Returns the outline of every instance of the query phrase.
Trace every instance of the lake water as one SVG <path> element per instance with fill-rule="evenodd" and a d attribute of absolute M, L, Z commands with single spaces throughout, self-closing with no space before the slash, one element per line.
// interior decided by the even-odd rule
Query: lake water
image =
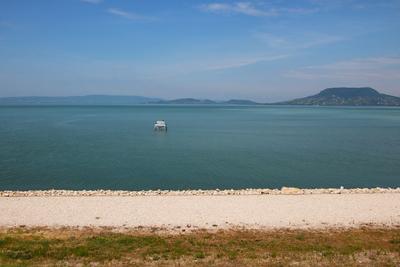
<path fill-rule="evenodd" d="M 395 187 L 400 186 L 400 108 L 289 107 L 285 106 L 144 106 L 108 106 L 0 107 L 0 190 L 35 189 L 115 189 L 138 190 L 145 189 L 278 188 L 282 186 L 312 187 Z M 169 128 L 167 133 L 153 131 L 153 121 L 165 118 Z"/>

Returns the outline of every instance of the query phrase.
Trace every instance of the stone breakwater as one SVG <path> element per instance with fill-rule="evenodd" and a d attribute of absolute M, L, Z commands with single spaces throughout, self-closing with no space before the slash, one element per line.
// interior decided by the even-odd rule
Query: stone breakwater
<path fill-rule="evenodd" d="M 96 196 L 159 196 L 214 196 L 237 195 L 300 195 L 323 194 L 365 194 L 388 193 L 400 193 L 400 187 L 394 188 L 382 188 L 378 187 L 374 188 L 328 188 L 306 189 L 291 187 L 283 187 L 280 189 L 244 189 L 236 190 L 232 189 L 224 190 L 217 189 L 213 190 L 151 190 L 135 191 L 113 190 L 39 190 L 17 191 L 0 191 L 0 197 L 47 197 L 45 196 L 54 197 L 58 196 L 62 197 L 69 196 L 67 197 Z"/>

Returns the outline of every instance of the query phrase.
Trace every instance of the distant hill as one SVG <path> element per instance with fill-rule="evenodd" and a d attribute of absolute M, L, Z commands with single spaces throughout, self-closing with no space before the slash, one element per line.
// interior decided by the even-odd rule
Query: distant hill
<path fill-rule="evenodd" d="M 238 105 L 256 105 L 260 103 L 248 100 L 242 100 L 234 99 L 226 101 L 215 101 L 207 99 L 202 100 L 204 99 L 184 98 L 180 98 L 182 99 L 167 100 L 163 100 L 157 101 L 154 103 L 159 104 L 217 104 Z"/>
<path fill-rule="evenodd" d="M 151 98 L 139 96 L 124 96 L 102 95 L 88 95 L 86 96 L 78 96 L 56 97 L 40 97 L 36 96 L 30 97 L 8 97 L 0 98 L 0 105 L 122 105 L 145 104 L 161 100 L 157 98 Z"/>
<path fill-rule="evenodd" d="M 284 102 L 277 103 L 277 104 L 292 105 L 310 105 L 333 106 L 400 106 L 400 98 L 398 97 L 388 95 L 379 93 L 378 91 L 372 88 L 368 87 L 350 88 L 352 87 L 341 87 L 339 88 L 328 88 L 323 90 L 319 93 L 315 95 Z"/>

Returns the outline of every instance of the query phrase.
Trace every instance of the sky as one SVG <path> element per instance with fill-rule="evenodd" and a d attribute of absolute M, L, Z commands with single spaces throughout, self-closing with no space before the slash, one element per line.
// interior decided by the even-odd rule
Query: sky
<path fill-rule="evenodd" d="M 325 88 L 344 86 L 370 86 L 384 93 L 400 96 L 400 0 L 270 0 L 226 1 L 180 0 L 0 0 L 0 97 L 15 96 L 62 96 L 99 94 L 122 95 L 137 95 L 169 99 L 187 97 L 221 100 L 232 99 L 247 99 L 266 102 L 280 101 L 314 94 Z"/>

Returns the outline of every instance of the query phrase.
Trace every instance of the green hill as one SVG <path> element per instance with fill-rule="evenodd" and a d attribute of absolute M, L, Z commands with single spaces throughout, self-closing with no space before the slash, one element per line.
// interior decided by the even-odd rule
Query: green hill
<path fill-rule="evenodd" d="M 315 95 L 307 97 L 296 99 L 289 101 L 277 103 L 277 104 L 292 105 L 310 105 L 333 106 L 400 106 L 400 98 L 398 97 L 388 95 L 379 93 L 378 91 L 372 88 L 368 87 L 351 88 L 349 87 L 341 87 L 339 88 L 328 88 Z"/>

